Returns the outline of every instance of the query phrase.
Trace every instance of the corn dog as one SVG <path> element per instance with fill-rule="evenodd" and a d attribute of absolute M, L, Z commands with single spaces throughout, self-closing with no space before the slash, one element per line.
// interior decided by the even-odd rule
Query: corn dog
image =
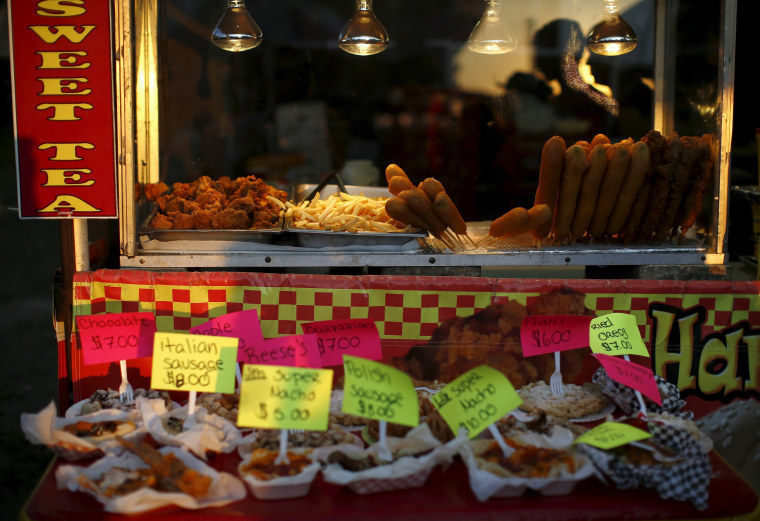
<path fill-rule="evenodd" d="M 442 222 L 452 230 L 457 235 L 467 235 L 467 225 L 465 221 L 451 199 L 445 191 L 437 192 L 437 194 L 433 200 L 433 208 L 434 212 Z"/>
<path fill-rule="evenodd" d="M 586 231 L 591 221 L 597 201 L 600 186 L 607 164 L 607 158 L 606 149 L 610 146 L 602 144 L 595 147 L 589 155 L 589 165 L 583 177 L 573 218 L 571 228 L 571 234 L 574 239 L 580 238 Z"/>
<path fill-rule="evenodd" d="M 422 217 L 427 224 L 427 229 L 431 231 L 435 234 L 440 234 L 447 228 L 446 224 L 434 213 L 432 202 L 422 189 L 415 187 L 405 192 L 406 202 L 410 209 Z"/>
<path fill-rule="evenodd" d="M 620 233 L 630 213 L 639 191 L 642 186 L 650 165 L 650 156 L 648 146 L 642 141 L 638 141 L 629 147 L 630 157 L 628 167 L 619 195 L 614 208 L 608 220 L 606 233 L 610 236 L 616 235 Z"/>
<path fill-rule="evenodd" d="M 558 199 L 552 231 L 556 239 L 563 242 L 569 237 L 573 218 L 578 199 L 578 195 L 584 174 L 588 168 L 588 162 L 585 149 L 582 145 L 576 144 L 566 149 Z"/>
<path fill-rule="evenodd" d="M 553 214 L 556 205 L 566 146 L 563 138 L 559 136 L 552 136 L 545 144 L 542 150 L 538 185 L 533 205 L 548 204 Z M 549 222 L 532 231 L 533 236 L 537 239 L 542 239 L 548 235 L 551 229 L 551 220 Z"/>
<path fill-rule="evenodd" d="M 588 231 L 592 238 L 601 238 L 606 230 L 608 219 L 616 203 L 620 189 L 624 180 L 628 165 L 630 156 L 627 146 L 621 143 L 617 143 L 610 146 L 607 151 L 608 159 L 607 166 L 600 187 L 599 195 L 596 206 Z"/>
<path fill-rule="evenodd" d="M 386 180 L 389 184 L 393 177 L 398 176 L 404 177 L 408 180 L 408 176 L 402 168 L 396 164 L 389 164 L 386 168 L 385 172 Z"/>
<path fill-rule="evenodd" d="M 610 144 L 610 140 L 605 134 L 601 134 L 601 133 L 594 136 L 590 144 L 592 149 L 599 145 L 606 144 Z"/>
<path fill-rule="evenodd" d="M 399 175 L 395 175 L 397 176 L 392 177 L 388 184 L 389 192 L 394 195 L 398 195 L 402 191 L 407 190 L 414 187 L 408 178 Z"/>
<path fill-rule="evenodd" d="M 527 210 L 522 207 L 517 207 L 512 209 L 492 222 L 489 229 L 489 235 L 493 237 L 508 237 L 517 236 L 534 230 L 552 220 L 552 211 L 548 204 L 538 204 Z"/>
<path fill-rule="evenodd" d="M 387 200 L 385 204 L 386 213 L 392 218 L 406 225 L 410 225 L 423 230 L 427 230 L 427 225 L 423 218 L 412 211 L 404 200 L 399 197 L 394 197 Z"/>
<path fill-rule="evenodd" d="M 444 187 L 439 181 L 432 177 L 428 177 L 422 181 L 418 187 L 420 188 L 427 194 L 432 202 L 438 194 L 445 191 Z"/>

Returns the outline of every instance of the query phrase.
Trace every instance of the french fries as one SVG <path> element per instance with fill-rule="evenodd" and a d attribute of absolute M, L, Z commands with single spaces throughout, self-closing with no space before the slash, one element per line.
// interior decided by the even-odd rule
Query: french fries
<path fill-rule="evenodd" d="M 322 199 L 317 193 L 313 199 L 296 204 L 288 201 L 280 205 L 283 210 L 283 216 L 289 220 L 290 227 L 317 230 L 351 232 L 407 232 L 417 231 L 414 227 L 400 223 L 389 217 L 385 209 L 385 202 L 390 198 L 386 197 L 373 198 L 362 195 L 352 195 L 341 192 Z"/>

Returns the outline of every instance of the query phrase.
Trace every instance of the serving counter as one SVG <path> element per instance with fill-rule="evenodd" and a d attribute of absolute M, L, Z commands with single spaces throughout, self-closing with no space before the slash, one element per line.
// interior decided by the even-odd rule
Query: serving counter
<path fill-rule="evenodd" d="M 712 453 L 713 475 L 709 491 L 710 503 L 706 510 L 698 511 L 691 503 L 660 499 L 653 490 L 617 490 L 594 479 L 583 480 L 569 496 L 542 496 L 538 494 L 527 494 L 523 497 L 479 502 L 469 488 L 466 468 L 458 459 L 448 468 L 435 470 L 422 487 L 365 495 L 360 495 L 317 478 L 307 497 L 275 501 L 258 501 L 249 494 L 245 499 L 223 507 L 192 511 L 168 508 L 140 515 L 125 516 L 103 512 L 100 504 L 88 495 L 56 489 L 54 473 L 60 462 L 53 462 L 23 512 L 21 521 L 71 521 L 83 519 L 90 521 L 178 521 L 182 520 L 227 521 L 242 519 L 269 521 L 298 518 L 307 521 L 364 519 L 368 521 L 383 521 L 390 519 L 405 521 L 481 521 L 507 518 L 522 521 L 560 520 L 565 521 L 617 521 L 623 519 L 633 521 L 699 520 L 710 521 L 754 521 L 760 513 L 757 493 L 718 456 Z M 212 460 L 212 465 L 221 470 L 234 473 L 239 460 L 236 456 L 219 455 Z"/>

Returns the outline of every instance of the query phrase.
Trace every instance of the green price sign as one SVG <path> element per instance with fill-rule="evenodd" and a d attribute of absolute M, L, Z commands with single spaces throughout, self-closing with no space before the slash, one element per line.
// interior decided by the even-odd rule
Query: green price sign
<path fill-rule="evenodd" d="M 405 373 L 387 365 L 375 361 L 348 355 L 342 355 L 345 372 L 345 382 L 342 407 L 343 413 L 414 427 L 419 424 L 419 407 L 417 393 L 409 376 Z"/>
<path fill-rule="evenodd" d="M 239 340 L 231 337 L 214 337 L 202 335 L 157 332 L 154 337 L 151 379 L 151 387 L 155 389 L 168 390 L 233 393 L 235 389 L 235 370 Z"/>
<path fill-rule="evenodd" d="M 482 365 L 467 372 L 448 384 L 431 398 L 432 402 L 454 433 L 458 434 L 460 427 L 466 428 L 469 438 L 475 437 L 490 425 L 523 403 L 522 400 L 515 390 L 511 383 L 504 374 L 489 366 Z"/>
<path fill-rule="evenodd" d="M 325 431 L 328 427 L 333 374 L 332 369 L 317 369 L 280 366 L 243 364 L 238 419 L 238 426 L 245 427 L 276 429 L 298 429 L 318 431 Z"/>
<path fill-rule="evenodd" d="M 645 439 L 652 437 L 648 432 L 624 423 L 612 422 L 605 422 L 589 430 L 577 438 L 573 443 L 584 443 L 605 450 L 624 445 L 628 443 Z"/>
<path fill-rule="evenodd" d="M 640 355 L 649 357 L 649 353 L 639 331 L 635 316 L 624 313 L 610 313 L 593 319 L 590 324 L 589 335 L 590 348 L 592 352 L 615 356 L 632 355 Z"/>

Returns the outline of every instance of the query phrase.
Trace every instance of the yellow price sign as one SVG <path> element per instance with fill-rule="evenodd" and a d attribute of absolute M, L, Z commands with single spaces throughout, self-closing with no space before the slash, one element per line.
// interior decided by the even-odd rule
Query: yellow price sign
<path fill-rule="evenodd" d="M 419 410 L 418 397 L 410 377 L 404 372 L 379 362 L 349 355 L 343 355 L 345 379 L 342 408 L 343 413 L 415 427 L 419 424 Z"/>
<path fill-rule="evenodd" d="M 591 429 L 575 439 L 573 443 L 584 443 L 605 450 L 624 445 L 628 443 L 645 439 L 650 438 L 652 435 L 645 431 L 630 425 L 624 423 L 614 422 L 605 422 Z"/>
<path fill-rule="evenodd" d="M 625 313 L 610 313 L 591 320 L 589 331 L 589 345 L 592 352 L 615 356 L 634 355 L 650 356 L 639 331 L 635 316 Z"/>
<path fill-rule="evenodd" d="M 162 332 L 158 332 L 154 335 L 151 380 L 151 387 L 155 389 L 168 390 L 233 393 L 235 389 L 235 368 L 239 342 L 237 338 Z"/>
<path fill-rule="evenodd" d="M 299 429 L 315 431 L 325 431 L 328 427 L 333 374 L 332 369 L 317 369 L 280 366 L 243 364 L 237 425 L 243 427 L 278 429 Z"/>
<path fill-rule="evenodd" d="M 473 438 L 493 423 L 523 403 L 522 400 L 506 376 L 499 371 L 489 366 L 481 365 L 460 376 L 448 384 L 431 398 L 434 405 L 451 429 L 454 434 L 458 434 L 460 427 L 465 428 L 469 437 Z"/>

